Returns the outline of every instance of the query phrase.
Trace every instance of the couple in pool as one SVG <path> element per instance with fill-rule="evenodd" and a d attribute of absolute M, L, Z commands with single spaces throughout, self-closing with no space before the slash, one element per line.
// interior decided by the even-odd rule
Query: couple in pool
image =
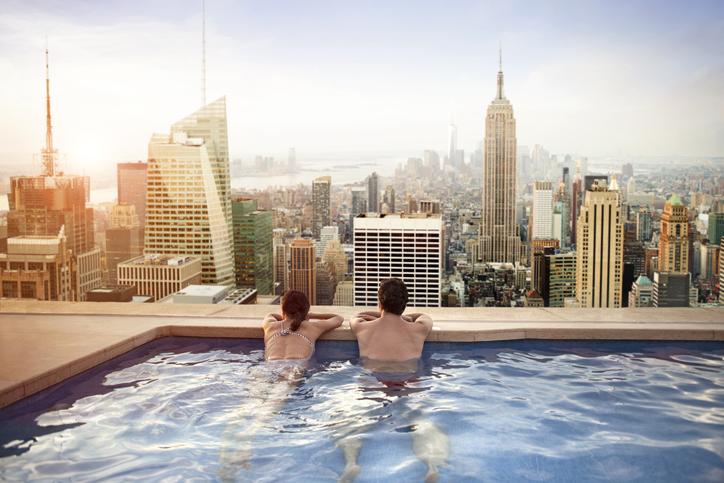
<path fill-rule="evenodd" d="M 263 322 L 266 360 L 279 377 L 272 384 L 252 384 L 251 397 L 257 400 L 257 406 L 265 409 L 261 414 L 257 412 L 253 422 L 231 431 L 243 430 L 243 445 L 225 445 L 221 455 L 222 471 L 231 477 L 239 466 L 249 468 L 253 435 L 270 421 L 301 379 L 306 363 L 314 354 L 315 342 L 321 335 L 342 326 L 343 317 L 339 315 L 311 313 L 308 298 L 302 292 L 290 291 L 283 296 L 280 314 L 268 313 Z M 378 311 L 359 312 L 350 322 L 350 328 L 357 339 L 363 367 L 371 371 L 385 385 L 403 385 L 417 371 L 425 339 L 432 330 L 432 320 L 425 314 L 403 314 L 408 301 L 408 293 L 404 282 L 395 278 L 382 280 L 378 292 Z M 446 463 L 449 445 L 447 437 L 430 421 L 423 417 L 416 417 L 411 426 L 413 449 L 416 455 L 427 467 L 426 481 L 437 481 L 437 467 Z M 342 428 L 336 444 L 344 452 L 345 468 L 338 481 L 351 481 L 361 472 L 356 460 L 362 446 L 362 438 L 359 429 Z"/>

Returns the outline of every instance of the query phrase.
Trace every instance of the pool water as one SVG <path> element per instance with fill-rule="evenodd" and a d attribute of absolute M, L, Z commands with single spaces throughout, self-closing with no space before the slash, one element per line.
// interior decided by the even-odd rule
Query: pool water
<path fill-rule="evenodd" d="M 724 343 L 647 342 L 520 341 L 464 344 L 430 343 L 415 374 L 409 377 L 379 375 L 361 366 L 355 343 L 319 341 L 314 363 L 302 374 L 264 363 L 261 340 L 165 338 L 146 345 L 0 411 L 0 481 L 71 481 L 130 480 L 336 481 L 345 472 L 345 448 L 357 453 L 358 470 L 345 474 L 359 482 L 386 481 L 423 481 L 430 468 L 420 457 L 430 462 L 441 481 L 548 482 L 644 481 L 649 482 L 724 481 Z"/>

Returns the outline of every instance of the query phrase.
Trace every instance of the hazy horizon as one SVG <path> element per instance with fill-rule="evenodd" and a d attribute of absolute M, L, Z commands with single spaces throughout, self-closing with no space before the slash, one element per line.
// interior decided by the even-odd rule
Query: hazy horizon
<path fill-rule="evenodd" d="M 600 1 L 529 4 L 525 2 L 367 2 L 363 5 L 333 2 L 241 2 L 207 0 L 207 100 L 227 95 L 231 156 L 282 155 L 293 145 L 298 153 L 397 152 L 446 149 L 448 124 L 452 118 L 458 126 L 460 146 L 469 153 L 482 138 L 484 112 L 495 91 L 499 40 L 503 45 L 504 90 L 514 106 L 520 145 L 541 144 L 554 153 L 578 153 L 594 157 L 716 157 L 724 155 L 724 5 L 719 2 L 632 2 L 612 5 Z M 0 96 L 3 115 L 0 128 L 8 140 L 0 151 L 0 165 L 30 164 L 44 142 L 44 45 L 48 34 L 55 143 L 71 171 L 110 169 L 115 162 L 144 159 L 152 132 L 168 132 L 169 125 L 197 109 L 201 102 L 201 1 L 151 2 L 9 1 L 0 15 L 0 64 L 6 74 Z"/>

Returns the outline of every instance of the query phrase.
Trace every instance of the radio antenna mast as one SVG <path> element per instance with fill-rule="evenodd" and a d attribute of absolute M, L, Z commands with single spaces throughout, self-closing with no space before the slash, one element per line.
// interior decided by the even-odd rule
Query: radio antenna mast
<path fill-rule="evenodd" d="M 205 0 L 202 0 L 202 105 L 206 105 L 206 25 L 205 4 Z"/>

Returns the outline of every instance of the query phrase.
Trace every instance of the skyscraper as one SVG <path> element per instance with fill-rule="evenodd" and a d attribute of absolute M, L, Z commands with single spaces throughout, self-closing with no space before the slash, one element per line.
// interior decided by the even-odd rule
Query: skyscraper
<path fill-rule="evenodd" d="M 711 212 L 708 216 L 707 238 L 710 244 L 719 245 L 724 234 L 724 212 L 714 213 L 716 212 Z"/>
<path fill-rule="evenodd" d="M 18 298 L 57 301 L 72 301 L 78 299 L 74 295 L 75 289 L 72 282 L 73 263 L 70 250 L 66 247 L 66 240 L 63 226 L 55 236 L 47 235 L 33 235 L 12 237 L 7 239 L 7 253 L 0 253 L 0 298 Z"/>
<path fill-rule="evenodd" d="M 678 195 L 672 195 L 666 203 L 661 218 L 661 224 L 659 246 L 659 272 L 689 273 L 688 263 L 689 255 L 688 211 L 681 201 Z"/>
<path fill-rule="evenodd" d="M 257 201 L 246 198 L 237 197 L 232 200 L 232 216 L 233 230 L 235 278 L 237 287 L 254 287 L 259 294 L 272 294 L 274 280 L 273 267 L 273 224 L 271 211 L 258 210 Z"/>
<path fill-rule="evenodd" d="M 417 211 L 421 213 L 432 214 L 441 214 L 440 200 L 420 200 Z"/>
<path fill-rule="evenodd" d="M 449 131 L 448 154 L 448 159 L 449 163 L 455 165 L 455 161 L 457 154 L 458 147 L 457 142 L 457 127 L 452 121 L 449 126 Z"/>
<path fill-rule="evenodd" d="M 358 188 L 352 188 L 351 192 L 352 196 L 349 223 L 349 228 L 351 233 L 350 240 L 353 240 L 354 232 L 353 228 L 354 218 L 358 215 L 367 212 L 367 203 L 366 190 L 363 188 L 356 187 Z"/>
<path fill-rule="evenodd" d="M 441 296 L 442 250 L 442 221 L 440 215 L 416 214 L 398 214 L 382 215 L 369 213 L 355 218 L 354 229 L 354 294 L 355 305 L 364 306 L 377 306 L 377 291 L 380 281 L 387 278 L 394 277 L 402 279 L 407 286 L 409 295 L 409 307 L 440 307 Z"/>
<path fill-rule="evenodd" d="M 90 182 L 88 177 L 71 175 L 42 175 L 40 176 L 21 176 L 11 177 L 11 190 L 8 196 L 9 210 L 7 217 L 8 229 L 8 237 L 27 236 L 57 236 L 63 226 L 68 246 L 75 256 L 94 247 L 93 210 L 85 206 L 89 196 Z"/>
<path fill-rule="evenodd" d="M 533 231 L 532 236 L 528 236 L 532 239 L 549 239 L 553 238 L 553 198 L 552 183 L 549 181 L 537 181 L 534 183 L 533 196 Z"/>
<path fill-rule="evenodd" d="M 100 250 L 95 247 L 94 238 L 93 208 L 86 207 L 90 192 L 90 181 L 88 177 L 62 174 L 56 171 L 57 151 L 54 146 L 52 130 L 48 52 L 46 48 L 46 144 L 41 153 L 43 168 L 40 176 L 16 176 L 10 178 L 9 209 L 7 217 L 7 237 L 50 237 L 55 240 L 62 231 L 65 245 L 71 252 L 73 270 L 71 271 L 73 299 L 77 301 L 84 300 L 85 296 L 83 290 L 97 287 L 101 283 Z"/>
<path fill-rule="evenodd" d="M 285 242 L 283 238 L 277 238 L 275 235 L 273 242 L 274 270 L 274 284 L 278 295 L 289 289 L 289 268 L 290 248 Z"/>
<path fill-rule="evenodd" d="M 652 303 L 653 307 L 690 307 L 690 274 L 679 272 L 655 272 L 654 275 L 652 295 Z"/>
<path fill-rule="evenodd" d="M 110 285 L 117 285 L 117 265 L 122 262 L 135 258 L 141 255 L 143 251 L 143 233 L 133 204 L 118 204 L 113 206 L 110 218 L 110 224 L 106 231 L 106 260 L 107 264 L 109 281 Z"/>
<path fill-rule="evenodd" d="M 351 214 L 350 212 L 352 218 L 360 214 L 367 212 L 367 207 L 366 190 L 363 188 L 352 188 L 351 193 L 352 193 L 351 210 Z"/>
<path fill-rule="evenodd" d="M 394 186 L 388 185 L 385 189 L 383 197 L 383 202 L 387 207 L 387 213 L 396 213 L 395 194 Z"/>
<path fill-rule="evenodd" d="M 149 144 L 147 199 L 144 254 L 188 255 L 200 257 L 202 261 L 202 279 L 204 284 L 234 284 L 233 247 L 229 177 L 228 148 L 226 133 L 226 105 L 223 97 L 173 125 L 171 134 L 154 134 Z"/>
<path fill-rule="evenodd" d="M 332 305 L 337 283 L 334 267 L 328 262 L 323 260 L 316 262 L 316 286 L 315 290 L 316 302 L 317 305 Z"/>
<path fill-rule="evenodd" d="M 504 95 L 503 86 L 502 57 L 497 77 L 497 95 L 488 107 L 485 124 L 483 188 L 480 236 L 482 262 L 518 262 L 521 257 L 520 240 L 515 216 L 516 194 L 516 125 L 512 105 Z"/>
<path fill-rule="evenodd" d="M 653 233 L 653 224 L 651 212 L 649 211 L 647 207 L 641 207 L 636 214 L 636 236 L 637 240 L 644 242 L 650 241 Z"/>
<path fill-rule="evenodd" d="M 117 163 L 117 187 L 118 191 L 117 195 L 119 204 L 129 204 L 135 206 L 135 212 L 138 217 L 138 221 L 141 228 L 145 223 L 147 176 L 147 163 L 141 161 L 134 163 Z"/>
<path fill-rule="evenodd" d="M 330 242 L 335 240 L 339 241 L 340 238 L 338 226 L 333 226 L 331 225 L 322 227 L 319 238 L 315 243 L 315 253 L 317 258 L 321 258 L 325 252 L 326 248 Z"/>
<path fill-rule="evenodd" d="M 578 216 L 582 202 L 584 192 L 583 191 L 582 180 L 577 174 L 572 184 L 570 205 L 571 203 L 570 214 L 570 235 L 572 244 L 576 244 L 577 222 Z"/>
<path fill-rule="evenodd" d="M 199 138 L 203 139 L 213 179 L 215 181 L 224 216 L 227 221 L 228 229 L 231 233 L 231 197 L 228 137 L 227 128 L 226 97 L 221 97 L 215 101 L 207 104 L 194 113 L 175 123 L 171 128 L 171 133 L 184 133 L 189 138 Z"/>
<path fill-rule="evenodd" d="M 75 264 L 72 277 L 75 283 L 76 301 L 85 301 L 87 292 L 102 286 L 103 282 L 102 262 L 101 261 L 102 256 L 100 247 L 94 246 L 93 248 L 77 255 L 75 258 Z"/>
<path fill-rule="evenodd" d="M 331 225 L 330 197 L 331 189 L 331 176 L 323 176 L 315 179 L 312 185 L 312 196 L 313 212 L 312 229 L 314 238 L 319 239 L 322 227 Z"/>
<path fill-rule="evenodd" d="M 577 224 L 576 297 L 582 308 L 598 307 L 615 308 L 621 307 L 622 299 L 623 253 L 624 234 L 620 210 L 620 196 L 618 191 L 608 190 L 604 184 L 594 183 L 586 193 Z"/>
<path fill-rule="evenodd" d="M 321 259 L 330 264 L 334 269 L 334 274 L 337 281 L 342 281 L 347 273 L 348 263 L 347 255 L 345 254 L 344 249 L 338 239 L 333 239 L 327 244 Z"/>
<path fill-rule="evenodd" d="M 368 178 L 367 182 L 368 186 L 367 190 L 368 198 L 367 207 L 367 211 L 372 212 L 379 213 L 379 177 L 376 172 L 373 172 Z"/>
<path fill-rule="evenodd" d="M 546 255 L 546 271 L 548 275 L 548 297 L 546 300 L 546 306 L 555 307 L 565 307 L 565 299 L 575 297 L 576 289 L 576 256 L 575 252 L 570 252 L 558 254 Z"/>
<path fill-rule="evenodd" d="M 291 259 L 290 282 L 289 289 L 299 291 L 306 294 L 311 304 L 316 304 L 316 272 L 315 249 L 314 245 L 310 240 L 304 239 L 296 239 L 290 244 Z"/>

